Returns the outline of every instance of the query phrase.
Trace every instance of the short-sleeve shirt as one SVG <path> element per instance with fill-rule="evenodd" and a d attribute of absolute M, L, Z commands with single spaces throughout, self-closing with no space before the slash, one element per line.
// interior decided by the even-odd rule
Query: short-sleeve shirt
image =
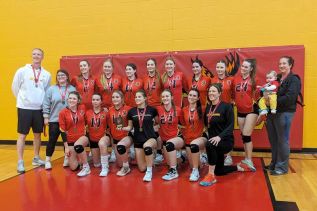
<path fill-rule="evenodd" d="M 105 134 L 107 127 L 107 121 L 106 117 L 107 113 L 103 110 L 98 113 L 96 113 L 92 110 L 88 110 L 85 115 L 85 118 L 86 124 L 88 128 L 89 134 L 89 138 L 91 141 L 98 142 Z"/>

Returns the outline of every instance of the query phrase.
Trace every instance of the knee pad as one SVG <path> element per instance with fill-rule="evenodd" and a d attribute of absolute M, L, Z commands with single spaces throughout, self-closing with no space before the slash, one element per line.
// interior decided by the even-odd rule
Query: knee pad
<path fill-rule="evenodd" d="M 242 135 L 242 137 L 243 143 L 247 143 L 251 142 L 251 136 L 246 136 Z"/>
<path fill-rule="evenodd" d="M 78 154 L 83 152 L 84 151 L 84 147 L 81 145 L 75 145 L 74 148 L 75 152 L 78 153 Z"/>
<path fill-rule="evenodd" d="M 153 151 L 151 147 L 145 147 L 144 150 L 145 155 L 148 156 L 153 154 Z"/>
<path fill-rule="evenodd" d="M 169 152 L 176 150 L 175 149 L 175 145 L 171 142 L 167 142 L 166 145 L 166 151 Z"/>
<path fill-rule="evenodd" d="M 190 144 L 190 147 L 191 153 L 197 153 L 201 150 L 199 150 L 199 146 L 196 144 Z"/>
<path fill-rule="evenodd" d="M 126 151 L 126 147 L 123 145 L 117 145 L 117 150 L 120 155 L 124 154 Z"/>

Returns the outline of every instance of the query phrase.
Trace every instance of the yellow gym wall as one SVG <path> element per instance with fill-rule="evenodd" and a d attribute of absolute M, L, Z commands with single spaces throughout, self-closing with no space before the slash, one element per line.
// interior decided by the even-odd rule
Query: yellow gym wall
<path fill-rule="evenodd" d="M 317 5 L 315 0 L 270 0 L 266 1 L 246 0 L 147 0 L 69 0 L 65 1 L 59 0 L 52 1 L 44 0 L 0 0 L 0 25 L 1 29 L 0 38 L 0 68 L 1 72 L 0 81 L 0 92 L 1 96 L 0 111 L 1 120 L 0 125 L 1 130 L 0 140 L 15 140 L 17 123 L 15 101 L 11 91 L 11 84 L 14 73 L 21 66 L 31 62 L 31 50 L 35 47 L 43 48 L 45 52 L 44 67 L 52 72 L 53 79 L 59 66 L 60 56 L 67 55 L 99 54 L 112 53 L 146 52 L 230 48 L 304 44 L 306 49 L 305 70 L 305 102 L 306 106 L 304 110 L 304 148 L 317 148 L 317 143 L 314 135 L 317 130 L 315 122 L 317 110 L 315 106 L 317 102 L 317 72 L 315 68 L 317 64 Z M 33 139 L 29 135 L 28 140 Z"/>

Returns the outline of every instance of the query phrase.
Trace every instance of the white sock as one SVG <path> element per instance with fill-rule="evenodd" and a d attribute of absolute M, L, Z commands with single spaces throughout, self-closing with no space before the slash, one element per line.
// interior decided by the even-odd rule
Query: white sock
<path fill-rule="evenodd" d="M 47 156 L 46 157 L 46 161 L 50 161 L 51 159 L 51 157 Z"/>
<path fill-rule="evenodd" d="M 147 170 L 146 171 L 152 172 L 152 165 L 151 167 L 147 167 Z"/>
<path fill-rule="evenodd" d="M 83 166 L 83 168 L 90 168 L 88 163 L 84 163 Z"/>
<path fill-rule="evenodd" d="M 109 166 L 109 162 L 108 158 L 109 160 L 109 155 L 104 155 L 106 156 L 101 156 L 101 163 L 103 167 L 104 165 L 108 167 Z"/>
<path fill-rule="evenodd" d="M 198 171 L 198 168 L 193 168 L 192 171 L 194 172 Z"/>
<path fill-rule="evenodd" d="M 123 167 L 129 167 L 129 163 L 127 162 L 123 162 Z"/>

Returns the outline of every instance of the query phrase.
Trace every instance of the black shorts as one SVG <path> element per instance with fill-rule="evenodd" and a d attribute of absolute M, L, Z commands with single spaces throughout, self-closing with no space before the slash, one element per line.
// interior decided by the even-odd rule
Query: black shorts
<path fill-rule="evenodd" d="M 89 141 L 89 145 L 91 149 L 95 148 L 99 148 L 98 142 L 90 140 Z"/>
<path fill-rule="evenodd" d="M 237 115 L 238 117 L 243 118 L 247 118 L 245 117 L 249 114 L 255 114 L 259 115 L 259 109 L 258 104 L 254 103 L 256 104 L 253 104 L 253 111 L 248 113 L 242 113 L 238 112 Z"/>
<path fill-rule="evenodd" d="M 145 142 L 134 142 L 134 148 L 138 148 L 143 149 L 143 146 Z"/>
<path fill-rule="evenodd" d="M 18 125 L 17 132 L 21 134 L 27 135 L 29 132 L 30 128 L 32 128 L 33 133 L 41 133 L 43 132 L 44 120 L 42 110 L 34 110 L 24 109 L 18 108 L 17 113 L 18 111 Z"/>
<path fill-rule="evenodd" d="M 67 143 L 69 147 L 70 146 L 74 146 L 74 143 Z"/>

